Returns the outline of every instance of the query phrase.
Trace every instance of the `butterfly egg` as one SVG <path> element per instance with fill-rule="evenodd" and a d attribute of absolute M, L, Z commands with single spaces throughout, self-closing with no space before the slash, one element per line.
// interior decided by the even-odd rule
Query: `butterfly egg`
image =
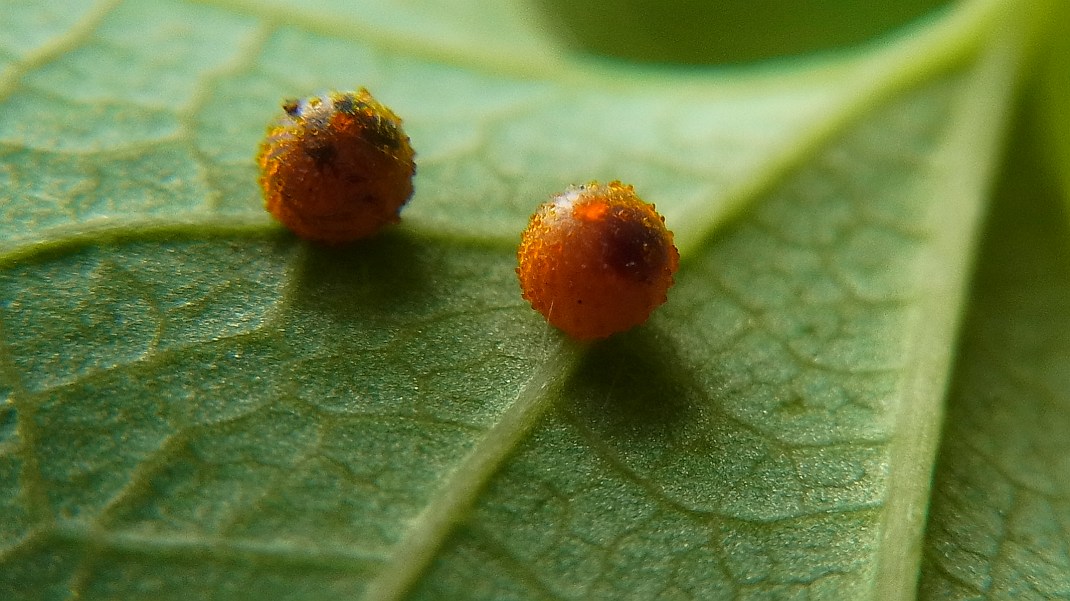
<path fill-rule="evenodd" d="M 594 181 L 584 186 L 573 186 L 537 209 L 521 237 L 517 270 L 523 297 L 553 325 L 579 340 L 599 339 L 629 329 L 646 321 L 653 310 L 665 301 L 679 263 L 679 254 L 673 242 L 673 237 L 653 205 L 641 201 L 631 186 L 615 181 L 604 186 Z"/>
<path fill-rule="evenodd" d="M 267 210 L 279 221 L 299 236 L 310 240 L 338 244 L 370 236 L 387 224 L 399 222 L 399 211 L 413 194 L 414 153 L 397 115 L 374 99 L 365 88 L 354 92 L 337 92 L 301 100 L 284 100 L 282 115 L 269 129 L 256 157 L 261 170 L 260 182 Z"/>

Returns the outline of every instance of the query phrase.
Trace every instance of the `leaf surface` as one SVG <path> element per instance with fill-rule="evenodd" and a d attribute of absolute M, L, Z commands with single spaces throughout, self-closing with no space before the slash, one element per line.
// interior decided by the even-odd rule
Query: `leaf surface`
<path fill-rule="evenodd" d="M 1070 374 L 1066 369 L 1070 356 L 1070 325 L 1065 309 L 1070 301 L 1070 282 L 1066 211 L 1054 174 L 1039 157 L 1045 145 L 1030 133 L 1035 115 L 1020 125 L 989 222 L 952 387 L 935 480 L 920 591 L 921 599 L 1059 599 L 1070 595 L 1070 445 L 1065 434 L 1070 424 Z"/>
<path fill-rule="evenodd" d="M 976 233 L 1025 39 L 1012 2 L 976 0 L 858 49 L 758 68 L 659 69 L 576 58 L 520 3 L 443 3 L 58 2 L 0 6 L 0 388 L 0 598 L 168 599 L 475 598 L 908 598 L 913 591 L 946 382 Z M 418 156 L 417 191 L 399 227 L 347 249 L 323 249 L 294 240 L 263 213 L 251 157 L 281 98 L 364 85 L 402 116 Z M 624 178 L 667 216 L 684 260 L 669 302 L 643 328 L 592 346 L 577 346 L 549 327 L 521 300 L 513 272 L 517 238 L 534 206 L 571 183 Z"/>

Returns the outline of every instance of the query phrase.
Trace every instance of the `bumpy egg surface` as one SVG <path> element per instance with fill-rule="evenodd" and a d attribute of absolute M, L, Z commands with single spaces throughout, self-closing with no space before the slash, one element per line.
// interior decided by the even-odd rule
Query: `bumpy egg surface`
<path fill-rule="evenodd" d="M 653 206 L 641 200 L 631 186 L 615 181 L 605 185 L 595 182 L 570 188 L 538 208 L 521 237 L 517 270 L 523 297 L 553 325 L 579 340 L 599 339 L 644 323 L 655 308 L 665 302 L 679 263 L 679 255 L 671 233 Z"/>
<path fill-rule="evenodd" d="M 283 103 L 283 115 L 268 130 L 257 157 L 261 172 L 260 182 L 267 211 L 300 237 L 320 242 L 339 244 L 371 236 L 387 224 L 398 222 L 400 210 L 413 194 L 414 152 L 398 118 L 392 111 L 375 100 L 365 88 L 356 92 L 332 93 L 303 100 L 288 100 Z"/>

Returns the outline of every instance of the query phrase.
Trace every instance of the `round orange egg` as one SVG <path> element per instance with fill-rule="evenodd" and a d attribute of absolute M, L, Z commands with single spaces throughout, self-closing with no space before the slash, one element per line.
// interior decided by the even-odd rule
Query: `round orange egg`
<path fill-rule="evenodd" d="M 375 100 L 365 88 L 354 92 L 334 93 L 302 100 L 289 100 L 282 103 L 283 115 L 268 130 L 257 157 L 261 170 L 260 184 L 263 190 L 266 209 L 279 221 L 303 238 L 328 243 L 344 243 L 370 236 L 387 224 L 399 222 L 399 211 L 413 194 L 414 152 L 398 118 L 392 111 Z"/>
<path fill-rule="evenodd" d="M 644 323 L 654 309 L 665 301 L 679 262 L 679 254 L 673 242 L 673 237 L 653 205 L 641 201 L 631 186 L 615 181 L 605 185 L 593 182 L 583 186 L 574 186 L 539 207 L 523 233 L 518 251 L 518 274 L 524 298 L 553 325 L 580 341 L 602 338 Z"/>

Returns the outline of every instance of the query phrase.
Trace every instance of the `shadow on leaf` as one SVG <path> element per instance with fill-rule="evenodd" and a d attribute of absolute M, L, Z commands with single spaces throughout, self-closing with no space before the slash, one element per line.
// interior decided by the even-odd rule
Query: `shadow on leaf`
<path fill-rule="evenodd" d="M 351 321 L 360 311 L 380 316 L 403 315 L 424 303 L 430 291 L 426 257 L 427 250 L 418 242 L 403 233 L 388 231 L 369 239 L 342 247 L 330 247 L 310 244 L 306 246 L 295 270 L 294 304 L 302 308 L 333 317 L 340 321 Z"/>
<path fill-rule="evenodd" d="M 702 390 L 671 337 L 648 325 L 610 338 L 593 345 L 580 368 L 568 382 L 565 396 L 573 400 L 561 408 L 563 412 L 581 421 L 607 439 L 631 442 L 671 436 L 680 425 L 694 418 L 698 409 L 692 404 L 697 391 Z"/>

